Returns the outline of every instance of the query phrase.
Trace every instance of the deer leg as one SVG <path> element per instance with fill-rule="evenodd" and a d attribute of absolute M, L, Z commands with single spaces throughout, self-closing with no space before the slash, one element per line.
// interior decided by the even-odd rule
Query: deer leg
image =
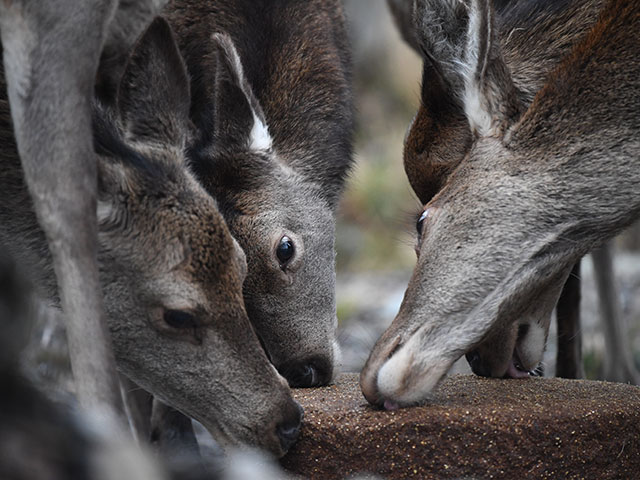
<path fill-rule="evenodd" d="M 2 38 L 7 87 L 16 139 L 25 177 L 38 219 L 48 239 L 65 317 L 71 363 L 80 404 L 124 418 L 118 379 L 105 318 L 98 275 L 97 256 L 98 251 L 96 214 L 97 170 L 92 141 L 91 118 L 91 103 L 95 77 L 106 29 L 116 6 L 115 0 L 51 0 L 40 2 L 14 0 L 0 3 L 0 30 Z"/>
<path fill-rule="evenodd" d="M 558 377 L 575 379 L 584 377 L 584 373 L 582 359 L 580 321 L 581 284 L 580 275 L 580 260 L 574 266 L 564 286 L 556 307 L 557 325 L 557 342 L 556 375 Z"/>
<path fill-rule="evenodd" d="M 154 397 L 153 404 L 153 409 L 151 419 L 151 443 L 156 447 L 158 451 L 164 458 L 170 460 L 192 459 L 200 458 L 200 452 L 191 419 Z"/>
<path fill-rule="evenodd" d="M 123 375 L 120 375 L 122 394 L 125 404 L 127 414 L 134 438 L 141 444 L 148 444 L 151 437 L 151 419 L 152 413 L 153 395 L 151 394 Z"/>
<path fill-rule="evenodd" d="M 605 344 L 604 371 L 604 379 L 619 382 L 629 382 L 633 384 L 640 384 L 640 376 L 634 364 L 629 347 L 623 332 L 623 319 L 620 307 L 620 303 L 614 275 L 611 243 L 607 243 L 591 252 L 599 301 L 600 313 L 603 323 L 603 329 Z"/>

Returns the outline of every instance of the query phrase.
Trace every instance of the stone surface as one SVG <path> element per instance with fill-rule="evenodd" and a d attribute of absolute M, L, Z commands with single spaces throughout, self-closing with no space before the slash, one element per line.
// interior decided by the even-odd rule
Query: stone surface
<path fill-rule="evenodd" d="M 368 405 L 360 391 L 357 374 L 343 374 L 334 385 L 323 388 L 294 390 L 294 395 L 305 409 L 304 425 L 300 439 L 281 463 L 289 471 L 314 479 L 341 479 L 358 472 L 371 472 L 388 479 L 425 478 L 502 478 L 509 479 L 532 478 L 640 478 L 640 388 L 623 384 L 578 380 L 535 378 L 520 380 L 487 379 L 469 375 L 456 375 L 446 378 L 425 405 L 393 411 L 381 411 Z"/>

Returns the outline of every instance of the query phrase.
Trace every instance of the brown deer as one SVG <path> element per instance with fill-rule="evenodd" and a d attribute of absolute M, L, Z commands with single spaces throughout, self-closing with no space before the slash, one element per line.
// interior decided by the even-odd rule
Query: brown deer
<path fill-rule="evenodd" d="M 15 480 L 121 480 L 125 478 L 140 480 L 198 480 L 259 478 L 265 480 L 284 480 L 293 478 L 277 467 L 273 458 L 269 458 L 262 452 L 244 448 L 232 451 L 224 458 L 217 459 L 212 466 L 215 472 L 204 470 L 198 457 L 182 456 L 176 461 L 151 454 L 148 449 L 136 445 L 132 438 L 92 412 L 80 411 L 62 400 L 43 393 L 21 372 L 21 352 L 29 337 L 32 325 L 45 310 L 36 306 L 37 300 L 33 294 L 32 287 L 20 272 L 13 260 L 0 250 L 0 383 L 3 393 L 0 397 L 0 478 Z"/>
<path fill-rule="evenodd" d="M 197 129 L 189 148 L 190 160 L 200 181 L 217 201 L 231 231 L 247 255 L 248 274 L 243 287 L 247 312 L 272 362 L 293 387 L 321 386 L 331 381 L 338 361 L 334 252 L 335 209 L 351 162 L 351 136 L 353 121 L 348 50 L 341 1 L 313 1 L 224 0 L 206 3 L 196 0 L 172 0 L 164 11 L 174 28 L 191 77 L 192 96 L 191 117 Z"/>
<path fill-rule="evenodd" d="M 637 217 L 640 205 L 634 192 L 638 177 L 633 166 L 638 154 L 640 92 L 637 31 L 640 26 L 640 7 L 630 1 L 582 2 L 567 10 L 567 2 L 536 2 L 540 13 L 529 17 L 530 24 L 509 31 L 500 23 L 492 4 L 486 1 L 415 1 L 412 16 L 416 29 L 411 39 L 424 54 L 423 105 L 411 127 L 405 148 L 405 166 L 413 187 L 426 205 L 418 220 L 418 262 L 396 319 L 376 344 L 361 375 L 362 391 L 370 402 L 392 408 L 423 400 L 457 358 L 472 351 L 477 369 L 490 376 L 524 377 L 539 364 L 546 340 L 550 315 L 574 263 L 583 255 L 621 230 Z M 541 65 L 538 57 L 546 47 L 556 59 Z M 562 34 L 581 24 L 580 36 Z M 544 23 L 565 17 L 570 29 L 564 30 L 562 21 Z M 511 2 L 515 10 L 530 2 Z M 521 46 L 510 51 L 510 41 Z"/>
<path fill-rule="evenodd" d="M 122 75 L 114 112 L 95 104 L 93 111 L 93 136 L 97 160 L 97 208 L 100 278 L 106 313 L 119 370 L 143 388 L 201 422 L 221 443 L 257 445 L 279 456 L 294 442 L 300 427 L 301 409 L 291 397 L 287 384 L 269 362 L 248 320 L 242 297 L 242 284 L 246 271 L 245 255 L 232 237 L 212 197 L 201 186 L 187 167 L 184 152 L 188 134 L 190 96 L 187 72 L 168 24 L 160 18 L 153 22 L 135 46 Z M 40 228 L 23 178 L 6 97 L 0 100 L 1 163 L 0 242 L 30 272 L 41 293 L 57 302 L 57 287 L 45 234 Z"/>
<path fill-rule="evenodd" d="M 494 0 L 498 27 L 504 40 L 502 45 L 507 62 L 519 84 L 519 90 L 524 102 L 530 103 L 534 93 L 541 88 L 550 69 L 556 66 L 563 51 L 575 43 L 596 20 L 602 2 L 516 2 L 512 0 Z M 437 193 L 435 189 L 442 184 L 443 176 L 435 170 L 431 179 L 422 171 L 430 165 L 445 163 L 451 167 L 458 162 L 466 151 L 446 144 L 447 136 L 457 135 L 461 138 L 470 132 L 463 119 L 462 126 L 433 113 L 442 110 L 433 108 L 433 97 L 447 96 L 440 89 L 433 87 L 425 90 L 420 117 L 433 116 L 428 128 L 421 121 L 422 129 L 415 129 L 410 148 L 406 149 L 405 166 L 411 182 L 416 182 L 416 193 L 425 204 Z M 609 247 L 607 243 L 592 252 L 603 322 L 606 350 L 604 379 L 639 383 L 640 379 L 620 328 L 621 321 Z M 569 276 L 556 307 L 558 336 L 555 375 L 566 378 L 580 378 L 584 376 L 582 361 L 580 317 L 580 261 Z M 421 53 L 412 19 L 411 3 L 403 0 L 388 0 L 394 19 L 405 39 L 417 52 Z M 478 373 L 483 374 L 477 353 L 473 352 L 466 355 Z M 430 145 L 425 154 L 421 146 L 426 140 Z M 430 162 L 426 157 L 430 151 L 433 158 Z M 541 373 L 541 366 L 534 373 Z M 448 153 L 442 147 L 452 149 Z M 459 107 L 450 104 L 450 109 Z M 451 153 L 452 158 L 444 156 Z"/>

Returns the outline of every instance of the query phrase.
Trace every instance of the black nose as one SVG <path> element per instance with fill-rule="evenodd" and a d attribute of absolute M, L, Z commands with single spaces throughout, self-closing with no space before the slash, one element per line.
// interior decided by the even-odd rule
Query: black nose
<path fill-rule="evenodd" d="M 285 377 L 292 388 L 301 388 L 316 387 L 326 385 L 331 381 L 332 375 L 332 364 L 327 360 L 319 358 L 313 359 L 291 364 L 281 369 L 281 373 Z"/>
<path fill-rule="evenodd" d="M 465 356 L 474 374 L 485 377 L 490 377 L 490 369 L 484 364 L 478 351 L 474 350 L 466 354 Z"/>
<path fill-rule="evenodd" d="M 276 427 L 276 432 L 280 441 L 281 446 L 284 451 L 288 451 L 298 438 L 300 432 L 304 412 L 301 406 L 295 401 L 295 407 L 290 418 L 284 421 Z"/>

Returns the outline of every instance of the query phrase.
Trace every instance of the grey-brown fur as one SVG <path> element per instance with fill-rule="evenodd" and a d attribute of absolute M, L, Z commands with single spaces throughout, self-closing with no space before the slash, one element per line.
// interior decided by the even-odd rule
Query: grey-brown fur
<path fill-rule="evenodd" d="M 95 209 L 96 195 L 96 167 L 91 144 L 91 117 L 90 104 L 98 60 L 116 4 L 113 0 L 92 0 L 79 4 L 73 1 L 30 2 L 17 0 L 0 4 L 0 31 L 4 52 L 3 59 L 18 148 L 25 176 L 39 221 L 47 235 L 60 288 L 62 303 L 67 314 L 67 329 L 71 361 L 80 400 L 83 404 L 109 410 L 117 415 L 122 409 L 109 339 L 105 324 L 96 263 L 97 237 Z"/>
<path fill-rule="evenodd" d="M 202 188 L 186 166 L 184 151 L 188 133 L 189 87 L 186 71 L 167 23 L 157 19 L 134 48 L 121 80 L 115 112 L 96 106 L 92 115 L 98 172 L 97 206 L 100 280 L 118 368 L 139 385 L 199 421 L 223 443 L 257 445 L 281 456 L 289 446 L 300 422 L 300 408 L 291 397 L 286 383 L 269 363 L 248 320 L 242 298 L 242 283 L 246 270 L 243 253 L 232 237 L 214 201 Z M 39 227 L 22 178 L 18 155 L 10 134 L 12 130 L 6 97 L 0 104 L 3 137 L 0 215 L 0 241 L 33 273 L 42 294 L 55 298 L 55 285 L 44 235 Z M 168 311 L 189 313 L 191 317 L 166 320 Z"/>
<path fill-rule="evenodd" d="M 37 322 L 36 315 L 42 312 L 36 305 L 31 286 L 20 272 L 13 260 L 0 250 L 0 384 L 2 388 L 0 399 L 0 478 L 15 480 L 214 480 L 248 479 L 281 480 L 289 478 L 286 473 L 277 468 L 271 459 L 251 450 L 233 451 L 229 457 L 214 463 L 211 469 L 203 470 L 200 458 L 190 455 L 156 456 L 136 443 L 114 425 L 106 422 L 98 415 L 81 412 L 66 402 L 48 396 L 36 388 L 20 371 L 20 354 L 29 335 L 31 324 Z"/>
<path fill-rule="evenodd" d="M 481 346 L 493 350 L 488 369 L 497 377 L 510 370 L 516 356 L 525 370 L 540 362 L 550 315 L 574 261 L 628 225 L 640 212 L 636 191 L 640 95 L 637 30 L 640 25 L 640 8 L 634 2 L 610 1 L 575 43 L 566 42 L 560 63 L 552 69 L 530 104 L 513 97 L 513 85 L 521 89 L 504 52 L 503 36 L 495 34 L 495 17 L 488 2 L 472 1 L 466 46 L 458 59 L 433 57 L 442 82 L 464 90 L 455 92 L 459 120 L 461 110 L 475 134 L 470 139 L 470 149 L 452 165 L 429 201 L 418 245 L 418 263 L 396 320 L 375 346 L 360 379 L 364 394 L 372 403 L 407 404 L 424 399 L 453 362 L 464 353 Z M 447 70 L 439 62 L 451 65 L 460 62 L 460 70 Z M 587 7 L 599 9 L 601 2 L 583 2 Z M 417 119 L 409 136 L 419 135 Z M 420 178 L 420 165 L 414 161 L 416 178 Z M 429 12 L 431 1 L 418 1 Z M 527 44 L 534 53 L 535 42 Z"/>
<path fill-rule="evenodd" d="M 232 233 L 246 253 L 249 271 L 244 287 L 245 300 L 250 318 L 272 362 L 294 387 L 325 384 L 331 380 L 337 359 L 334 252 L 334 211 L 351 163 L 351 136 L 353 122 L 348 50 L 342 8 L 339 1 L 306 1 L 225 0 L 211 3 L 188 0 L 174 0 L 165 11 L 175 30 L 191 76 L 193 96 L 191 114 L 198 131 L 190 147 L 190 158 L 201 182 L 215 196 Z M 271 148 L 251 149 L 254 115 L 267 126 L 272 140 Z M 283 269 L 275 254 L 278 243 L 285 234 L 293 241 L 297 256 Z"/>
<path fill-rule="evenodd" d="M 523 1 L 504 0 L 495 2 L 496 19 L 507 64 L 512 72 L 520 100 L 528 105 L 544 82 L 549 70 L 561 60 L 562 54 L 574 44 L 595 20 L 603 2 L 541 1 Z M 422 202 L 427 203 L 439 189 L 450 171 L 455 167 L 470 148 L 471 132 L 459 106 L 433 72 L 433 66 L 427 57 L 425 64 L 421 107 L 405 149 L 405 167 L 410 180 Z M 565 378 L 579 378 L 583 377 L 580 335 L 580 281 L 578 272 L 569 276 L 556 308 L 558 329 L 558 349 L 555 374 Z M 605 336 L 612 342 L 623 347 L 619 349 L 608 349 L 608 356 L 618 373 L 608 378 L 624 378 L 637 384 L 628 349 L 618 335 L 615 320 L 605 314 Z M 419 52 L 423 49 L 417 44 L 416 31 L 411 22 L 413 8 L 409 3 L 390 0 L 389 4 L 405 39 Z M 487 374 L 479 352 L 471 352 L 467 356 L 475 372 Z M 596 275 L 602 277 L 609 268 L 596 270 Z M 604 310 L 614 312 L 614 305 L 603 305 Z M 488 348 L 485 353 L 491 355 L 492 349 Z M 432 143 L 425 149 L 425 143 Z"/>

